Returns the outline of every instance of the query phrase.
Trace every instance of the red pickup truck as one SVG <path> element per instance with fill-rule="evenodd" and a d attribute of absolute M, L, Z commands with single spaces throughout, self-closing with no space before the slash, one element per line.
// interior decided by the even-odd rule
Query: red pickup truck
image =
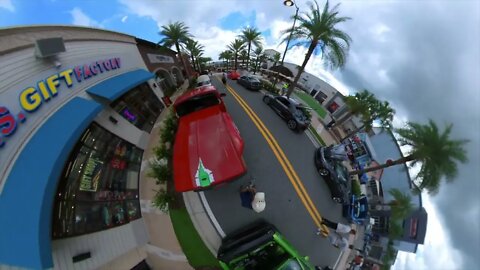
<path fill-rule="evenodd" d="M 242 156 L 244 144 L 239 132 L 231 117 L 227 112 L 222 98 L 225 94 L 220 94 L 214 86 L 206 86 L 188 92 L 177 99 L 173 105 L 179 118 L 179 123 L 173 150 L 173 175 L 176 192 L 183 192 L 192 190 L 199 191 L 234 179 L 246 173 L 246 166 Z"/>

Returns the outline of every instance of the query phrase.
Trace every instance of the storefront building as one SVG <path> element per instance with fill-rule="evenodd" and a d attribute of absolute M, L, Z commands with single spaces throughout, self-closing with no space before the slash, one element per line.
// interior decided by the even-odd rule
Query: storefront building
<path fill-rule="evenodd" d="M 119 33 L 91 28 L 59 26 L 38 26 L 34 27 L 8 28 L 0 31 L 0 132 L 0 266 L 13 266 L 37 269 L 96 269 L 147 243 L 148 235 L 141 213 L 139 201 L 139 176 L 143 153 L 156 120 L 164 108 L 162 90 L 155 80 L 155 74 L 147 70 L 134 37 Z M 139 263 L 141 259 L 125 267 L 130 268 Z"/>
<path fill-rule="evenodd" d="M 148 70 L 156 75 L 157 82 L 162 89 L 166 89 L 178 87 L 183 83 L 187 76 L 187 74 L 178 57 L 176 52 L 168 48 L 149 41 L 138 38 L 136 38 L 138 49 L 146 65 Z"/>

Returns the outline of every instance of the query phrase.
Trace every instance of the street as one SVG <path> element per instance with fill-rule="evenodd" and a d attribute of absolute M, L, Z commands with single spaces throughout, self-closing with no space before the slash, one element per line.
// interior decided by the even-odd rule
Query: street
<path fill-rule="evenodd" d="M 225 103 L 245 142 L 244 158 L 248 168 L 247 174 L 229 184 L 205 192 L 205 196 L 211 209 L 223 231 L 227 234 L 240 228 L 258 219 L 263 219 L 275 225 L 279 230 L 295 247 L 303 256 L 308 256 L 313 264 L 323 266 L 327 265 L 333 266 L 341 252 L 330 245 L 327 239 L 316 235 L 317 227 L 311 213 L 306 208 L 283 167 L 269 145 L 266 139 L 239 103 L 218 79 L 212 78 L 212 82 L 219 91 L 228 94 L 224 99 Z M 301 181 L 311 201 L 322 217 L 339 222 L 346 222 L 341 216 L 341 206 L 336 204 L 332 201 L 327 186 L 316 171 L 313 160 L 314 145 L 304 133 L 296 133 L 288 129 L 286 123 L 270 108 L 262 102 L 263 93 L 247 90 L 234 81 L 228 80 L 228 84 L 254 112 L 273 136 Z M 266 210 L 258 214 L 249 209 L 241 207 L 239 192 L 240 186 L 249 182 L 253 178 L 258 191 L 266 192 Z"/>

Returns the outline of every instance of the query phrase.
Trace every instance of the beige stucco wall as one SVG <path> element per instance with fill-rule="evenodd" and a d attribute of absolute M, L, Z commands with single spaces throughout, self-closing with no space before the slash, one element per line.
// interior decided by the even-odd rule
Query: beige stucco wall
<path fill-rule="evenodd" d="M 101 29 L 91 28 L 85 27 L 52 25 L 50 26 L 38 26 L 16 27 L 0 29 L 0 55 L 5 54 L 13 50 L 17 50 L 23 48 L 35 46 L 35 40 L 40 39 L 58 37 L 63 37 L 64 41 L 80 41 L 84 40 L 99 41 L 111 41 L 131 43 L 136 44 L 134 37 L 124 34 Z"/>

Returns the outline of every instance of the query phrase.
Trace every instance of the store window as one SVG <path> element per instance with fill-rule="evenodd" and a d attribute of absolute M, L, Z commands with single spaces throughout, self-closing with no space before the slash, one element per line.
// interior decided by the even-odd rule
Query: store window
<path fill-rule="evenodd" d="M 123 117 L 138 128 L 149 133 L 153 127 L 164 106 L 153 92 L 147 83 L 143 83 L 122 96 L 116 100 L 110 106 Z"/>
<path fill-rule="evenodd" d="M 409 237 L 412 239 L 416 239 L 417 235 L 418 218 L 412 218 L 410 221 L 410 228 Z"/>
<path fill-rule="evenodd" d="M 94 122 L 84 133 L 71 154 L 60 178 L 55 199 L 52 234 L 53 238 L 62 238 L 95 232 L 124 224 L 141 217 L 138 195 L 138 183 L 143 151 L 135 146 L 104 129 Z"/>
<path fill-rule="evenodd" d="M 334 113 L 339 107 L 339 106 L 334 100 L 327 108 L 327 109 L 330 113 Z"/>

